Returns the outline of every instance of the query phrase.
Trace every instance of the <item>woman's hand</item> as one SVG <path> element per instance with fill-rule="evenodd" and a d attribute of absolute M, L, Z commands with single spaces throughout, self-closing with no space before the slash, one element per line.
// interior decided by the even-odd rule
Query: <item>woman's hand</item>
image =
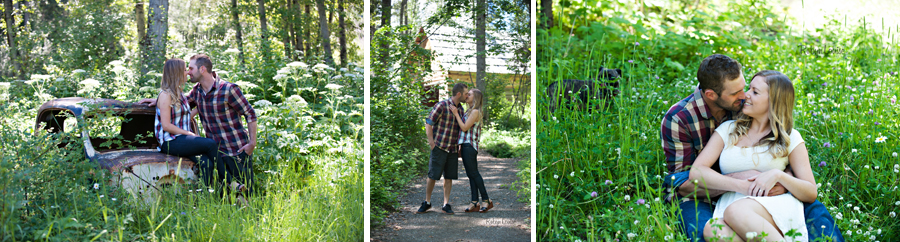
<path fill-rule="evenodd" d="M 454 115 L 458 115 L 458 110 L 456 106 L 452 105 L 448 106 L 451 111 Z"/>
<path fill-rule="evenodd" d="M 768 196 L 769 191 L 781 180 L 781 177 L 786 174 L 780 170 L 773 169 L 747 179 L 752 182 L 749 187 L 747 195 L 752 196 Z"/>

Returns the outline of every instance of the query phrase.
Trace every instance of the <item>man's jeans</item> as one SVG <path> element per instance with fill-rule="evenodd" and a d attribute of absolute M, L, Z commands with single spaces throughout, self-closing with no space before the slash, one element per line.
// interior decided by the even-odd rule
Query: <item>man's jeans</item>
<path fill-rule="evenodd" d="M 185 157 L 193 161 L 198 167 L 200 172 L 199 177 L 207 186 L 216 187 L 215 181 L 220 180 L 225 176 L 225 168 L 224 164 L 219 156 L 217 143 L 211 139 L 196 136 L 184 135 L 178 135 L 172 140 L 163 142 L 160 146 L 161 152 L 171 155 Z M 200 159 L 195 158 L 199 155 Z"/>
<path fill-rule="evenodd" d="M 692 241 L 699 241 L 706 242 L 703 238 L 703 229 L 707 221 L 711 219 L 715 206 L 708 203 L 691 200 L 682 203 L 681 197 L 676 195 L 673 201 L 678 203 L 681 210 L 681 221 L 684 234 Z M 827 241 L 827 237 L 831 237 L 832 241 L 839 242 L 843 242 L 844 238 L 837 227 L 834 220 L 822 203 L 817 200 L 812 203 L 804 203 L 805 217 L 807 221 L 808 237 L 809 241 L 814 241 L 820 238 Z M 676 184 L 679 186 L 689 178 L 689 171 L 671 174 L 666 177 L 664 186 L 672 186 Z"/>
<path fill-rule="evenodd" d="M 236 156 L 223 155 L 221 160 L 223 161 L 227 173 L 226 178 L 230 190 L 231 181 L 235 180 L 239 183 L 243 185 L 248 189 L 245 195 L 249 198 L 253 192 L 252 185 L 254 178 L 252 155 L 248 155 L 243 151 Z"/>

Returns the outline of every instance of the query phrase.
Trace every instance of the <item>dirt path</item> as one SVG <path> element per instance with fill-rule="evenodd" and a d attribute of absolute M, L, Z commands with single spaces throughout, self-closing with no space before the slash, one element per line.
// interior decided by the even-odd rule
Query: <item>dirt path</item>
<path fill-rule="evenodd" d="M 530 208 L 528 204 L 517 201 L 516 192 L 508 188 L 516 179 L 516 159 L 502 159 L 479 153 L 478 158 L 479 171 L 484 180 L 489 197 L 494 201 L 494 208 L 486 213 L 468 213 L 464 211 L 471 199 L 469 182 L 460 158 L 459 165 L 459 179 L 453 182 L 450 203 L 455 213 L 450 215 L 439 212 L 443 198 L 443 181 L 438 181 L 435 186 L 432 198 L 433 207 L 426 214 L 415 214 L 425 197 L 425 183 L 424 172 L 407 187 L 407 194 L 400 198 L 401 211 L 390 215 L 384 221 L 387 226 L 372 231 L 371 241 L 530 241 Z"/>

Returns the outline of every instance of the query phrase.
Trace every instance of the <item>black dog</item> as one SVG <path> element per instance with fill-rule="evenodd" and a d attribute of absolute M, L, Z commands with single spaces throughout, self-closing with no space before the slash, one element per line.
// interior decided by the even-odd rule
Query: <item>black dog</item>
<path fill-rule="evenodd" d="M 558 99 L 560 96 L 565 100 L 565 104 L 576 103 L 577 109 L 586 104 L 592 99 L 604 99 L 608 100 L 618 95 L 619 82 L 598 82 L 601 80 L 614 81 L 623 75 L 622 70 L 618 69 L 607 69 L 600 67 L 597 80 L 583 80 L 567 79 L 551 83 L 548 88 L 547 93 L 550 99 L 550 112 L 554 112 L 556 108 L 560 104 Z M 609 107 L 609 103 L 605 103 L 605 107 Z M 563 85 L 563 88 L 559 88 L 558 85 Z"/>

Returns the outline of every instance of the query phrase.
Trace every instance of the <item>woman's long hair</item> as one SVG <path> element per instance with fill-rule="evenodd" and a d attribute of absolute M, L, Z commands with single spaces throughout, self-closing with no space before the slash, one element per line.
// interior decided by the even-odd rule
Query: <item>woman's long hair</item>
<path fill-rule="evenodd" d="M 170 96 L 173 110 L 177 110 L 181 108 L 181 102 L 183 94 L 183 88 L 187 80 L 185 73 L 186 66 L 184 61 L 180 59 L 175 58 L 166 60 L 164 67 L 161 85 L 161 91 L 166 93 Z"/>
<path fill-rule="evenodd" d="M 760 139 L 756 145 L 764 145 L 768 147 L 767 151 L 775 158 L 789 156 L 788 148 L 790 144 L 790 133 L 793 129 L 793 111 L 795 99 L 794 89 L 791 80 L 786 76 L 778 71 L 768 70 L 764 70 L 755 74 L 751 80 L 762 76 L 769 87 L 769 95 L 768 99 L 769 105 L 768 116 L 770 129 L 770 133 Z M 736 145 L 740 137 L 747 135 L 752 122 L 753 118 L 742 113 L 736 118 L 734 123 L 735 127 L 729 136 L 732 145 Z"/>
<path fill-rule="evenodd" d="M 478 109 L 476 110 L 480 110 L 482 107 L 483 96 L 482 92 L 478 89 L 472 89 L 471 91 L 473 95 L 473 101 L 471 107 L 468 107 L 468 109 L 465 116 L 469 117 L 472 111 Z"/>

